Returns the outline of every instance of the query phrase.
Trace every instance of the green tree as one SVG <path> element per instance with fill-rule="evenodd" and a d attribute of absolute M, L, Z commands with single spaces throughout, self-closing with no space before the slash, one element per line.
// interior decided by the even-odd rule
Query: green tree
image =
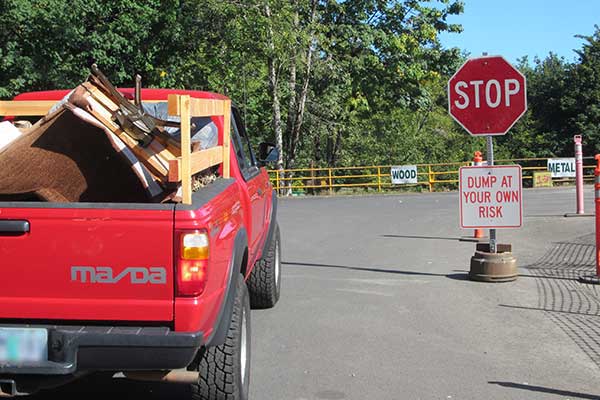
<path fill-rule="evenodd" d="M 600 152 L 600 27 L 596 26 L 594 34 L 589 36 L 579 36 L 586 41 L 578 52 L 579 58 L 578 62 L 572 67 L 568 81 L 565 87 L 564 98 L 562 104 L 565 113 L 568 117 L 567 124 L 563 129 L 565 147 L 569 136 L 581 133 L 584 137 L 584 150 L 586 154 L 595 154 Z M 572 148 L 572 142 L 568 150 Z"/>
<path fill-rule="evenodd" d="M 342 156 L 345 142 L 356 140 L 366 143 L 389 143 L 389 139 L 402 142 L 404 133 L 399 118 L 405 122 L 410 119 L 407 114 L 429 110 L 434 97 L 430 90 L 440 83 L 441 77 L 449 74 L 459 57 L 457 50 L 443 50 L 439 44 L 437 33 L 444 31 L 460 31 L 460 26 L 446 23 L 448 16 L 462 12 L 462 3 L 445 1 L 436 2 L 400 1 L 385 3 L 369 0 L 350 2 L 328 2 L 321 14 L 321 23 L 325 28 L 321 37 L 319 54 L 315 69 L 316 75 L 308 111 L 311 118 L 310 131 L 313 135 L 313 157 L 317 160 L 324 160 L 330 166 L 335 166 Z M 368 152 L 375 157 L 376 152 Z"/>
<path fill-rule="evenodd" d="M 117 0 L 113 1 L 57 0 L 5 0 L 0 7 L 0 15 L 4 21 L 0 36 L 0 97 L 9 97 L 21 91 L 71 87 L 82 81 L 86 76 L 92 63 L 98 63 L 116 84 L 131 83 L 134 73 L 149 74 L 153 72 L 156 55 L 165 43 L 160 43 L 153 38 L 163 36 L 168 27 L 160 0 Z"/>
<path fill-rule="evenodd" d="M 528 110 L 507 135 L 498 138 L 499 148 L 505 158 L 559 156 L 570 153 L 564 153 L 568 134 L 565 130 L 567 117 L 563 104 L 568 88 L 569 71 L 571 67 L 564 59 L 552 53 L 544 59 L 534 58 L 534 66 L 531 66 L 527 57 L 522 58 L 516 67 L 527 77 Z"/>

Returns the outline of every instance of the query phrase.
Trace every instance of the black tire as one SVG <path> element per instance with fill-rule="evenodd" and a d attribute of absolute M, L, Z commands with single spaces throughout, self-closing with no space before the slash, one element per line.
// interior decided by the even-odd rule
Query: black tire
<path fill-rule="evenodd" d="M 256 262 L 252 271 L 248 279 L 248 287 L 250 295 L 250 301 L 252 309 L 265 309 L 274 307 L 280 297 L 281 283 L 281 257 L 280 234 L 279 227 L 277 223 L 271 241 L 266 250 L 266 254 Z"/>
<path fill-rule="evenodd" d="M 198 384 L 192 385 L 192 399 L 197 400 L 247 400 L 249 391 L 251 342 L 250 315 L 250 304 L 248 292 L 243 275 L 238 278 L 231 322 L 224 345 L 207 348 L 198 365 L 200 376 Z"/>

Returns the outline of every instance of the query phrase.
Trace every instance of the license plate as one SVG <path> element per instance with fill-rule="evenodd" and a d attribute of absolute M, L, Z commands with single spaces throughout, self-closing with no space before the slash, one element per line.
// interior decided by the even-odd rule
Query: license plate
<path fill-rule="evenodd" d="M 46 329 L 28 328 L 6 328 L 2 327 L 0 330 L 0 363 L 22 364 L 39 362 L 47 360 L 48 346 L 48 332 Z"/>

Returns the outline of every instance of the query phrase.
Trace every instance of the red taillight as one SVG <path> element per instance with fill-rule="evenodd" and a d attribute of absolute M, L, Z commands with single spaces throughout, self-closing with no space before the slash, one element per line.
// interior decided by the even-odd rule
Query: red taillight
<path fill-rule="evenodd" d="M 207 268 L 209 256 L 209 242 L 207 232 L 199 231 L 193 231 L 189 232 L 182 232 L 179 234 L 177 262 L 177 296 L 194 297 L 200 295 L 205 288 L 207 280 Z"/>

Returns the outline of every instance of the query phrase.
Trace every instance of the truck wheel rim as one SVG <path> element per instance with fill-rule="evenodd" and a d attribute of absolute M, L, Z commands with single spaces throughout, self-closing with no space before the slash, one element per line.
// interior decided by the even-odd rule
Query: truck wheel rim
<path fill-rule="evenodd" d="M 279 242 L 276 242 L 275 255 L 275 283 L 277 287 L 279 286 L 280 274 L 281 265 L 280 264 L 279 244 Z"/>
<path fill-rule="evenodd" d="M 247 360 L 247 323 L 246 312 L 245 307 L 242 311 L 241 332 L 240 360 L 241 366 L 241 377 L 242 385 L 245 385 L 246 378 Z"/>

